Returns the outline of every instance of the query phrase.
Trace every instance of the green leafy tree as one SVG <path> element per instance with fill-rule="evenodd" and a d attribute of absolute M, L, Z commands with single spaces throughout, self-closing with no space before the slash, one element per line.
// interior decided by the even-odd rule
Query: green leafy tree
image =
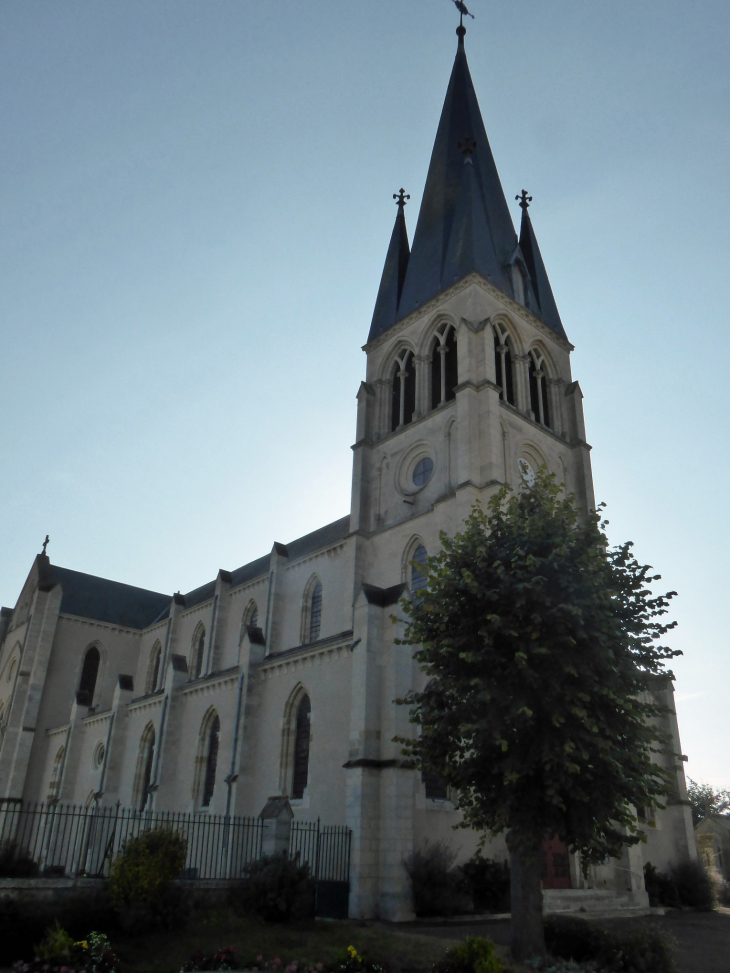
<path fill-rule="evenodd" d="M 688 796 L 692 806 L 693 825 L 696 825 L 708 817 L 727 814 L 730 810 L 730 790 L 714 790 L 711 785 L 698 783 L 689 778 Z"/>
<path fill-rule="evenodd" d="M 665 712 L 648 690 L 672 676 L 663 663 L 680 652 L 655 644 L 674 625 L 661 622 L 674 591 L 655 598 L 648 587 L 660 577 L 634 559 L 630 543 L 610 549 L 600 516 L 579 517 L 573 502 L 544 470 L 514 495 L 505 486 L 490 499 L 487 512 L 475 504 L 462 532 L 451 538 L 441 533 L 442 550 L 427 560 L 428 584 L 412 602 L 402 602 L 409 619 L 402 643 L 417 646 L 415 657 L 431 681 L 423 692 L 412 692 L 398 702 L 411 707 L 410 720 L 421 729 L 416 738 L 399 740 L 418 767 L 442 776 L 456 791 L 465 826 L 483 832 L 483 838 L 506 831 L 511 860 L 512 951 L 517 960 L 545 953 L 542 919 L 541 850 L 544 839 L 555 834 L 580 853 L 584 869 L 641 840 L 635 807 L 657 807 L 675 779 L 676 765 L 667 770 L 655 762 L 655 754 L 666 752 L 651 719 Z"/>

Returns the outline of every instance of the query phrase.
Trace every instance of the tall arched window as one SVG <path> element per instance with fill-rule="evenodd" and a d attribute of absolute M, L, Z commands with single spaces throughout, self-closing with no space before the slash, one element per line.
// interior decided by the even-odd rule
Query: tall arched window
<path fill-rule="evenodd" d="M 150 722 L 141 736 L 135 775 L 133 798 L 133 806 L 141 811 L 145 809 L 149 801 L 154 761 L 156 737 L 154 727 Z"/>
<path fill-rule="evenodd" d="M 415 413 L 416 391 L 416 381 L 414 357 L 412 352 L 405 350 L 395 361 L 393 367 L 392 403 L 391 414 L 391 431 L 394 431 L 401 426 L 412 422 Z"/>
<path fill-rule="evenodd" d="M 48 803 L 54 802 L 58 799 L 60 790 L 61 776 L 65 753 L 65 747 L 61 746 L 55 757 L 47 796 Z"/>
<path fill-rule="evenodd" d="M 413 555 L 411 567 L 411 591 L 414 598 L 420 601 L 422 597 L 419 593 L 421 589 L 425 587 L 427 583 L 426 565 L 427 551 L 423 545 L 419 544 Z"/>
<path fill-rule="evenodd" d="M 146 689 L 146 693 L 153 693 L 157 688 L 159 678 L 161 661 L 162 649 L 161 643 L 158 640 L 153 647 L 150 656 L 147 676 Z"/>
<path fill-rule="evenodd" d="M 436 335 L 432 344 L 431 361 L 431 407 L 435 408 L 444 402 L 455 399 L 455 388 L 458 383 L 457 343 L 455 329 L 449 325 L 442 333 Z"/>
<path fill-rule="evenodd" d="M 322 603 L 322 587 L 321 582 L 317 581 L 311 595 L 309 629 L 309 642 L 314 642 L 320 637 L 321 625 Z"/>
<path fill-rule="evenodd" d="M 215 788 L 218 754 L 219 749 L 220 719 L 216 712 L 212 719 L 207 720 L 204 735 L 204 756 L 205 760 L 201 801 L 201 807 L 209 807 Z"/>
<path fill-rule="evenodd" d="M 259 617 L 258 608 L 256 601 L 252 599 L 248 604 L 244 612 L 242 623 L 242 636 L 245 632 L 247 626 L 258 627 L 258 621 Z"/>
<path fill-rule="evenodd" d="M 547 378 L 544 366 L 544 359 L 532 350 L 529 356 L 529 373 L 530 405 L 535 421 L 549 427 L 550 421 L 547 386 Z"/>
<path fill-rule="evenodd" d="M 423 769 L 421 775 L 421 780 L 425 787 L 425 794 L 426 798 L 434 800 L 446 800 L 448 796 L 447 784 L 439 775 L 429 770 Z M 433 686 L 434 682 L 432 679 L 425 688 L 426 691 Z"/>
<path fill-rule="evenodd" d="M 193 664 L 191 668 L 191 678 L 196 679 L 201 676 L 203 668 L 205 649 L 205 628 L 201 623 L 196 630 L 193 640 Z"/>
<path fill-rule="evenodd" d="M 515 406 L 513 366 L 511 341 L 507 332 L 495 327 L 494 344 L 496 383 L 500 389 L 500 398 L 510 404 Z"/>
<path fill-rule="evenodd" d="M 292 798 L 301 799 L 307 786 L 310 743 L 311 709 L 310 699 L 308 695 L 304 695 L 299 703 L 296 718 L 292 783 Z"/>
<path fill-rule="evenodd" d="M 93 646 L 86 652 L 82 669 L 77 696 L 78 705 L 91 706 L 93 702 L 97 679 L 100 661 L 100 654 L 97 647 Z"/>

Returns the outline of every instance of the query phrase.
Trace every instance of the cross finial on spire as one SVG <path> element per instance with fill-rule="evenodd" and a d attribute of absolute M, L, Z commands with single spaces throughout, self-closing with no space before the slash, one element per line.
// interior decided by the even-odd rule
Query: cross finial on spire
<path fill-rule="evenodd" d="M 529 207 L 530 203 L 532 202 L 533 198 L 532 196 L 528 196 L 527 191 L 523 189 L 521 194 L 515 196 L 515 200 L 519 201 L 520 206 L 525 212 Z"/>
<path fill-rule="evenodd" d="M 397 206 L 402 209 L 406 205 L 406 201 L 410 199 L 410 195 L 405 193 L 403 188 L 401 188 L 398 194 L 393 194 L 393 199 L 397 201 Z"/>
<path fill-rule="evenodd" d="M 46 550 L 50 539 L 48 534 L 47 534 L 43 543 L 42 547 L 42 551 L 43 555 L 46 555 Z"/>

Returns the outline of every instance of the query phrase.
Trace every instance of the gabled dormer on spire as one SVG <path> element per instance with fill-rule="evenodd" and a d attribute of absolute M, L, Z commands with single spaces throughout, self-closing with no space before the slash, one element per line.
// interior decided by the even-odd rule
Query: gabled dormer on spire
<path fill-rule="evenodd" d="M 395 223 L 386 257 L 368 339 L 372 340 L 392 326 L 395 322 L 410 255 L 410 250 L 404 213 L 405 202 L 411 197 L 401 188 L 398 194 L 393 195 L 398 207 Z"/>
<path fill-rule="evenodd" d="M 473 271 L 481 273 L 510 296 L 514 296 L 507 266 L 517 246 L 517 238 L 483 123 L 467 62 L 464 44 L 465 29 L 460 26 L 458 48 L 436 136 L 397 318 L 402 319 L 454 283 L 454 265 L 445 266 L 455 252 L 462 253 L 457 268 L 458 279 Z M 465 223 L 456 219 L 458 208 L 460 217 L 472 222 L 471 233 L 476 246 L 468 257 L 464 239 L 452 241 L 452 230 L 463 235 Z M 471 145 L 470 157 L 473 170 L 465 176 L 463 145 Z M 478 218 L 480 226 L 473 223 Z"/>
<path fill-rule="evenodd" d="M 550 329 L 563 337 L 568 337 L 563 327 L 528 211 L 528 206 L 531 199 L 523 189 L 520 199 L 520 205 L 522 209 L 522 217 L 519 242 L 521 252 L 530 276 L 534 293 L 539 306 L 536 313 Z"/>

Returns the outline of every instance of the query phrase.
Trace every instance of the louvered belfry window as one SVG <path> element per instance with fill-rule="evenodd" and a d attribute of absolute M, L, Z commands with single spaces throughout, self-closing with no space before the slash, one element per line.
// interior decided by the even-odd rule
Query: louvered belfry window
<path fill-rule="evenodd" d="M 292 784 L 292 798 L 301 799 L 307 786 L 310 740 L 310 720 L 311 706 L 309 696 L 305 695 L 300 702 L 297 710 L 294 755 L 293 777 Z"/>
<path fill-rule="evenodd" d="M 210 727 L 206 763 L 204 785 L 202 799 L 201 803 L 202 807 L 208 807 L 214 793 L 216 776 L 219 746 L 220 720 L 217 714 Z"/>

